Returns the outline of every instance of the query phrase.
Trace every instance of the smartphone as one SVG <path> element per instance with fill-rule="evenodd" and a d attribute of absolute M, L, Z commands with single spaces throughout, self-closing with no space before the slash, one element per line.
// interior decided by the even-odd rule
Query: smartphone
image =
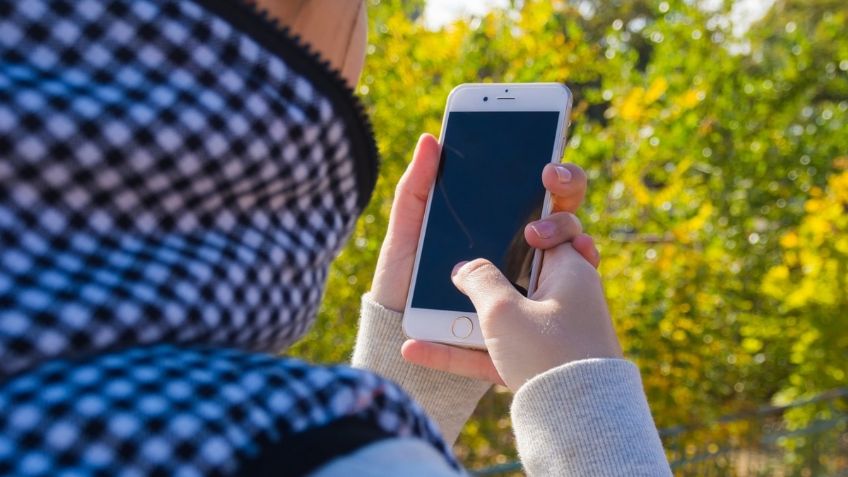
<path fill-rule="evenodd" d="M 458 262 L 480 258 L 491 260 L 523 294 L 533 296 L 543 255 L 528 246 L 524 238 L 525 225 L 550 213 L 551 201 L 542 184 L 541 173 L 545 164 L 561 161 L 572 101 L 571 91 L 563 85 L 552 83 L 523 83 L 519 84 L 462 84 L 449 94 L 440 138 L 441 152 L 438 174 L 429 196 L 403 319 L 404 333 L 411 338 L 474 348 L 486 348 L 472 302 L 453 285 L 449 274 Z"/>

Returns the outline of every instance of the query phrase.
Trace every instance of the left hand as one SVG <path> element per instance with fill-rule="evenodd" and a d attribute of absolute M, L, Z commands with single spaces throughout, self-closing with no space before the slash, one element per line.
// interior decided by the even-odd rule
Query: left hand
<path fill-rule="evenodd" d="M 404 311 L 429 192 L 437 173 L 441 147 L 432 135 L 424 134 L 420 138 L 411 163 L 397 185 L 386 236 L 381 249 L 372 285 L 372 298 L 378 303 L 391 310 Z M 574 215 L 585 197 L 587 178 L 585 172 L 578 166 L 571 164 L 547 164 L 542 172 L 542 183 L 552 195 L 553 209 L 552 215 L 528 225 L 524 233 L 529 246 L 545 250 L 570 241 L 575 249 L 593 266 L 597 267 L 600 257 L 591 237 L 582 233 L 580 223 Z M 495 383 L 503 383 L 488 354 L 484 352 L 417 340 L 410 340 L 403 344 L 402 353 L 407 361 L 424 366 Z"/>

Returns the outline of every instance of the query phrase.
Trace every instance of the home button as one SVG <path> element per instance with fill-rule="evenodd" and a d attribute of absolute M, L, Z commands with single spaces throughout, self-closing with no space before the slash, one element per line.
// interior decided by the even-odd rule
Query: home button
<path fill-rule="evenodd" d="M 469 337 L 472 332 L 473 328 L 473 323 L 468 317 L 464 316 L 460 316 L 455 319 L 452 324 L 451 329 L 452 333 L 455 337 L 463 339 Z"/>

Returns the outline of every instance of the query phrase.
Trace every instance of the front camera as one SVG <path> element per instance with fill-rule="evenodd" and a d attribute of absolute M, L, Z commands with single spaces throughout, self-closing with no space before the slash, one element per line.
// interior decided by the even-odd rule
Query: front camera
<path fill-rule="evenodd" d="M 488 97 L 487 96 L 483 98 L 484 103 L 485 102 L 488 101 Z"/>

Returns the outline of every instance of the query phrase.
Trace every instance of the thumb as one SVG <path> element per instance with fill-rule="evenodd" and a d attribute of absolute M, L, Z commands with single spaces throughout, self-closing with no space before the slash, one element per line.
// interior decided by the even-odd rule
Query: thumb
<path fill-rule="evenodd" d="M 440 147 L 436 138 L 428 134 L 423 134 L 420 138 L 415 150 L 412 161 L 398 183 L 395 193 L 390 215 L 388 235 L 396 237 L 394 242 L 402 244 L 411 244 L 413 255 L 417 246 L 430 189 L 434 182 L 437 174 L 439 161 Z"/>
<path fill-rule="evenodd" d="M 489 261 L 484 259 L 478 259 L 457 264 L 452 273 L 452 280 L 455 286 L 471 300 L 478 314 L 482 317 L 496 315 L 516 309 L 520 301 L 524 298 L 501 272 L 498 268 Z"/>

